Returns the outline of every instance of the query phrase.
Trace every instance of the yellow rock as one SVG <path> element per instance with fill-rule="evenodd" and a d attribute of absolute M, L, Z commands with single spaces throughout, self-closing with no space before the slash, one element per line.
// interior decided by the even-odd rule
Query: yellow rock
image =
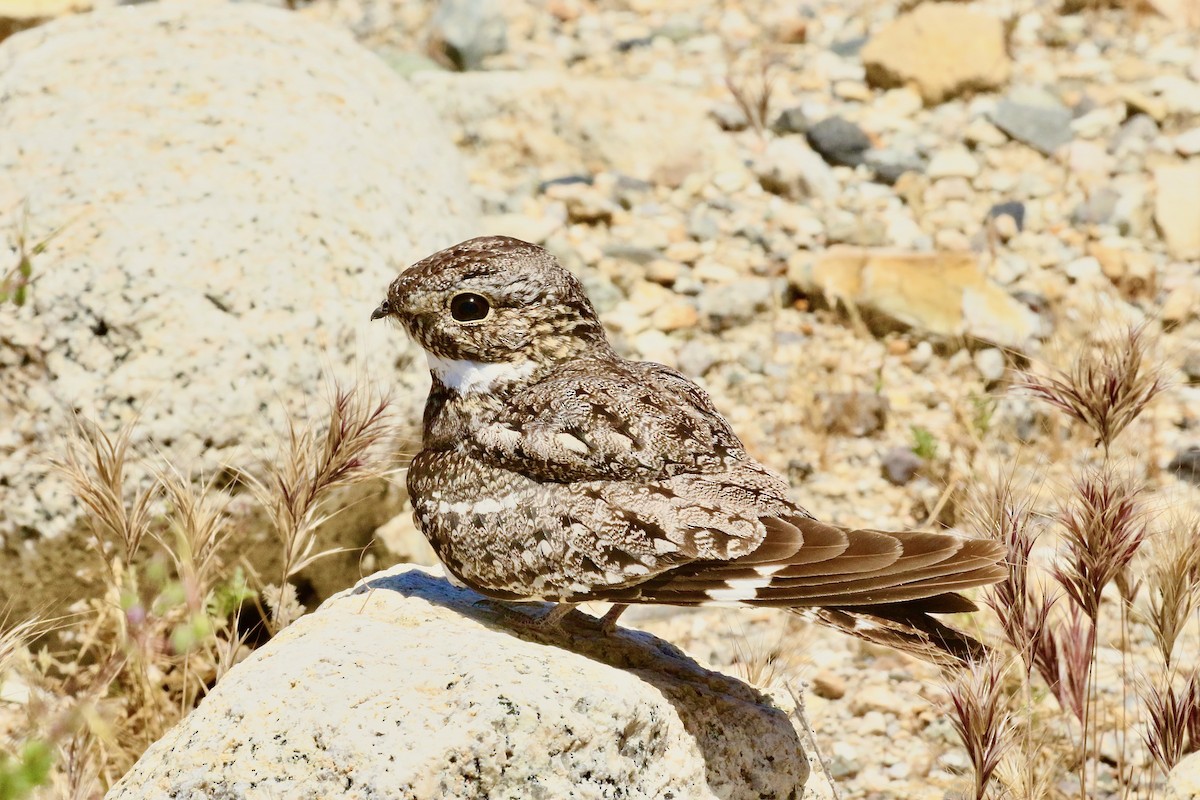
<path fill-rule="evenodd" d="M 18 32 L 38 25 L 57 17 L 89 9 L 92 5 L 90 0 L 0 0 L 0 41 Z"/>
<path fill-rule="evenodd" d="M 1155 210 L 1155 221 L 1172 258 L 1187 260 L 1200 258 L 1200 204 L 1196 203 L 1197 191 L 1200 187 L 1200 159 L 1181 165 L 1161 167 L 1155 170 L 1156 191 Z"/>
<path fill-rule="evenodd" d="M 975 255 L 969 252 L 912 253 L 889 250 L 835 247 L 806 263 L 796 259 L 789 267 L 789 279 L 806 291 L 819 291 L 830 300 L 890 318 L 913 328 L 946 338 L 967 337 L 987 340 L 1007 347 L 1022 348 L 1038 330 L 1038 320 L 1034 313 L 985 276 Z"/>
<path fill-rule="evenodd" d="M 996 89 L 1007 83 L 1011 70 L 1003 21 L 995 17 L 948 3 L 926 3 L 896 19 L 868 42 L 861 53 L 869 83 L 883 88 L 910 85 L 917 89 L 926 105 L 936 104 L 964 92 Z"/>

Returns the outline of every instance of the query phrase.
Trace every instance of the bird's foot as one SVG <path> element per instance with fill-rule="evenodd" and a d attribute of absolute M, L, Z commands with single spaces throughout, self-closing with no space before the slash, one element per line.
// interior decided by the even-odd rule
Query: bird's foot
<path fill-rule="evenodd" d="M 605 614 L 599 621 L 600 631 L 606 635 L 612 635 L 617 629 L 617 621 L 623 612 L 628 608 L 628 604 L 615 603 Z"/>
<path fill-rule="evenodd" d="M 565 630 L 564 623 L 577 607 L 576 603 L 560 602 L 539 616 L 531 615 L 506 602 L 485 598 L 475 602 L 476 607 L 488 609 L 513 626 L 535 631 L 547 632 Z M 573 622 L 597 629 L 604 635 L 612 635 L 617 629 L 617 622 L 622 613 L 628 608 L 628 604 L 614 604 L 607 613 L 598 619 L 580 614 Z"/>
<path fill-rule="evenodd" d="M 495 600 L 490 598 L 482 598 L 474 603 L 475 607 L 489 610 L 514 627 L 540 631 L 550 631 L 559 629 L 564 618 L 574 610 L 576 604 L 566 603 L 557 603 L 547 612 L 537 616 L 523 612 L 520 607 L 504 601 Z"/>

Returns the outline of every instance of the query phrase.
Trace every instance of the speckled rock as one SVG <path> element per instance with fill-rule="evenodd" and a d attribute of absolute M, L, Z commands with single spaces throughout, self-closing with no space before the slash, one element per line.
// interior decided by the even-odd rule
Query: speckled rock
<path fill-rule="evenodd" d="M 375 575 L 297 622 L 229 673 L 191 715 L 152 747 L 108 795 L 108 800 L 277 797 L 402 798 L 719 798 L 723 800 L 800 798 L 809 768 L 788 715 L 757 691 L 736 680 L 700 667 L 673 647 L 647 634 L 624 632 L 609 637 L 581 618 L 567 619 L 567 633 L 519 627 L 475 594 L 416 567 Z"/>
<path fill-rule="evenodd" d="M 741 166 L 735 149 L 706 112 L 687 95 L 670 87 L 628 80 L 581 78 L 547 72 L 489 72 L 468 74 L 424 72 L 413 77 L 414 85 L 446 121 L 457 127 L 460 140 L 489 163 L 506 164 L 524 172 L 530 164 L 537 165 L 545 178 L 592 173 L 602 168 L 652 182 L 678 185 L 693 172 L 705 175 Z M 672 147 L 662 147 L 664 130 L 671 130 Z"/>
<path fill-rule="evenodd" d="M 78 512 L 64 484 L 49 468 L 72 409 L 111 430 L 138 416 L 135 447 L 199 474 L 230 462 L 248 466 L 276 449 L 284 413 L 318 412 L 325 386 L 334 374 L 351 381 L 359 369 L 390 381 L 397 358 L 409 358 L 406 340 L 367 320 L 387 283 L 402 265 L 474 233 L 478 213 L 457 156 L 428 106 L 382 63 L 348 36 L 282 11 L 250 4 L 151 4 L 68 18 L 10 38 L 0 49 L 0 231 L 11 238 L 23 217 L 29 243 L 63 228 L 33 260 L 36 281 L 25 308 L 1 305 L 0 482 L 6 495 L 0 509 L 0 606 L 40 602 L 25 591 L 35 584 L 59 593 L 78 568 Z M 424 379 L 416 369 L 402 374 L 397 397 L 406 408 L 420 406 Z M 42 545 L 57 536 L 56 558 Z"/>
<path fill-rule="evenodd" d="M 1200 753 L 1194 753 L 1185 757 L 1177 764 L 1168 777 L 1165 796 L 1166 800 L 1200 800 Z"/>
<path fill-rule="evenodd" d="M 18 32 L 44 23 L 62 15 L 86 9 L 91 4 L 86 0 L 4 0 L 0 5 L 0 41 Z"/>

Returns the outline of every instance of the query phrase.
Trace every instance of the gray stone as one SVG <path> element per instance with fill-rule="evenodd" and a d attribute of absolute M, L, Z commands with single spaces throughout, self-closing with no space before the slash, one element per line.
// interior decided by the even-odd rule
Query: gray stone
<path fill-rule="evenodd" d="M 771 124 L 772 131 L 779 135 L 796 134 L 805 134 L 811 123 L 800 106 L 794 106 L 783 109 Z"/>
<path fill-rule="evenodd" d="M 709 112 L 712 117 L 723 130 L 734 132 L 746 130 L 749 126 L 749 121 L 741 107 L 731 102 L 723 102 L 713 105 Z"/>
<path fill-rule="evenodd" d="M 1025 206 L 1021 201 L 1007 201 L 995 204 L 989 209 L 987 216 L 991 219 L 995 219 L 1005 215 L 1011 219 L 1018 232 L 1024 229 L 1026 211 Z"/>
<path fill-rule="evenodd" d="M 0 331 L 21 331 L 37 354 L 27 365 L 4 369 L 0 405 L 0 542 L 0 607 L 69 600 L 71 591 L 85 591 L 77 576 L 87 531 L 66 484 L 48 462 L 60 449 L 72 408 L 111 432 L 136 417 L 133 452 L 162 458 L 195 475 L 212 475 L 229 463 L 249 468 L 276 449 L 288 415 L 312 418 L 332 377 L 352 383 L 358 367 L 392 383 L 399 408 L 418 409 L 428 383 L 416 369 L 394 377 L 396 360 L 412 358 L 416 347 L 366 317 L 399 267 L 477 232 L 478 212 L 458 154 L 428 104 L 379 59 L 344 34 L 284 11 L 253 4 L 143 4 L 74 16 L 16 35 L 0 45 L 0 113 L 6 121 L 0 143 L 0 231 L 16 231 L 24 202 L 32 242 L 64 225 L 34 262 L 37 280 L 26 306 L 0 305 Z M 397 497 L 380 492 L 359 500 L 360 513 L 334 515 L 324 545 L 354 545 L 399 508 Z M 267 529 L 258 527 L 256 562 L 280 549 Z"/>
<path fill-rule="evenodd" d="M 974 363 L 985 381 L 990 384 L 998 381 L 1003 378 L 1007 368 L 1006 359 L 1003 351 L 997 348 L 983 348 L 973 354 Z"/>
<path fill-rule="evenodd" d="M 871 142 L 867 135 L 855 124 L 841 117 L 832 117 L 823 120 L 809 128 L 806 135 L 809 145 L 829 163 L 833 165 L 853 167 L 863 163 L 865 153 L 871 146 Z"/>
<path fill-rule="evenodd" d="M 1159 127 L 1153 118 L 1146 114 L 1139 113 L 1132 116 L 1122 124 L 1110 145 L 1110 151 L 1116 155 L 1135 154 L 1139 155 L 1145 152 L 1149 143 L 1159 134 Z"/>
<path fill-rule="evenodd" d="M 893 447 L 885 453 L 881 461 L 881 465 L 883 477 L 894 485 L 901 486 L 908 484 L 924 465 L 924 461 L 912 452 L 909 447 Z"/>
<path fill-rule="evenodd" d="M 699 205 L 694 207 L 688 217 L 687 224 L 688 235 L 694 239 L 700 241 L 716 239 L 720 234 L 720 226 L 716 217 L 704 206 Z"/>
<path fill-rule="evenodd" d="M 1058 103 L 1035 104 L 1004 99 L 999 102 L 989 116 L 993 123 L 1011 137 L 1047 155 L 1052 155 L 1060 147 L 1071 141 L 1073 134 L 1070 124 L 1073 118 L 1071 110 Z"/>
<path fill-rule="evenodd" d="M 697 339 L 688 340 L 679 350 L 676 359 L 679 368 L 683 373 L 693 378 L 701 377 L 714 365 L 720 360 L 716 351 L 710 346 Z"/>
<path fill-rule="evenodd" d="M 829 777 L 836 781 L 842 781 L 853 777 L 859 773 L 862 769 L 862 764 L 856 759 L 848 759 L 841 756 L 834 756 L 829 762 Z"/>
<path fill-rule="evenodd" d="M 921 173 L 925 171 L 927 164 L 924 158 L 915 152 L 886 148 L 868 150 L 864 155 L 864 161 L 872 171 L 876 179 L 882 183 L 893 185 L 905 173 Z"/>
<path fill-rule="evenodd" d="M 107 795 L 108 800 L 163 800 L 181 798 L 337 797 L 349 800 L 494 798 L 662 798 L 764 800 L 801 797 L 809 767 L 788 714 L 773 699 L 732 678 L 704 669 L 671 645 L 646 634 L 624 630 L 609 636 L 576 611 L 560 629 L 538 629 L 515 622 L 516 615 L 545 613 L 535 606 L 507 612 L 469 590 L 456 588 L 433 571 L 405 567 L 373 576 L 299 620 L 232 669 L 185 719 L 150 748 Z"/>
<path fill-rule="evenodd" d="M 484 58 L 504 52 L 507 46 L 507 23 L 503 14 L 502 3 L 498 0 L 441 0 L 430 22 L 432 41 L 455 67 L 461 70 L 474 70 L 481 68 Z"/>
<path fill-rule="evenodd" d="M 1200 486 L 1200 446 L 1192 446 L 1177 453 L 1169 463 L 1167 469 L 1181 479 Z"/>
<path fill-rule="evenodd" d="M 1084 201 L 1076 209 L 1072 216 L 1073 221 L 1077 224 L 1104 224 L 1112 221 L 1121 198 L 1120 194 L 1109 187 L 1101 187 L 1088 195 Z"/>
<path fill-rule="evenodd" d="M 774 280 L 762 278 L 750 278 L 737 281 L 729 285 L 714 286 L 702 293 L 698 299 L 698 309 L 710 326 L 717 330 L 722 330 L 748 324 L 764 313 L 772 306 L 777 294 Z"/>

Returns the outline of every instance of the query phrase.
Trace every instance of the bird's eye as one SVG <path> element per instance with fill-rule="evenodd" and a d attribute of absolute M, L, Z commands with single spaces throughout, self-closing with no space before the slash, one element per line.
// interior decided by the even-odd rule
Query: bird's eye
<path fill-rule="evenodd" d="M 450 303 L 451 314 L 456 321 L 463 322 L 471 322 L 484 320 L 489 316 L 491 308 L 488 300 L 480 295 L 472 293 L 462 293 L 453 297 Z"/>

